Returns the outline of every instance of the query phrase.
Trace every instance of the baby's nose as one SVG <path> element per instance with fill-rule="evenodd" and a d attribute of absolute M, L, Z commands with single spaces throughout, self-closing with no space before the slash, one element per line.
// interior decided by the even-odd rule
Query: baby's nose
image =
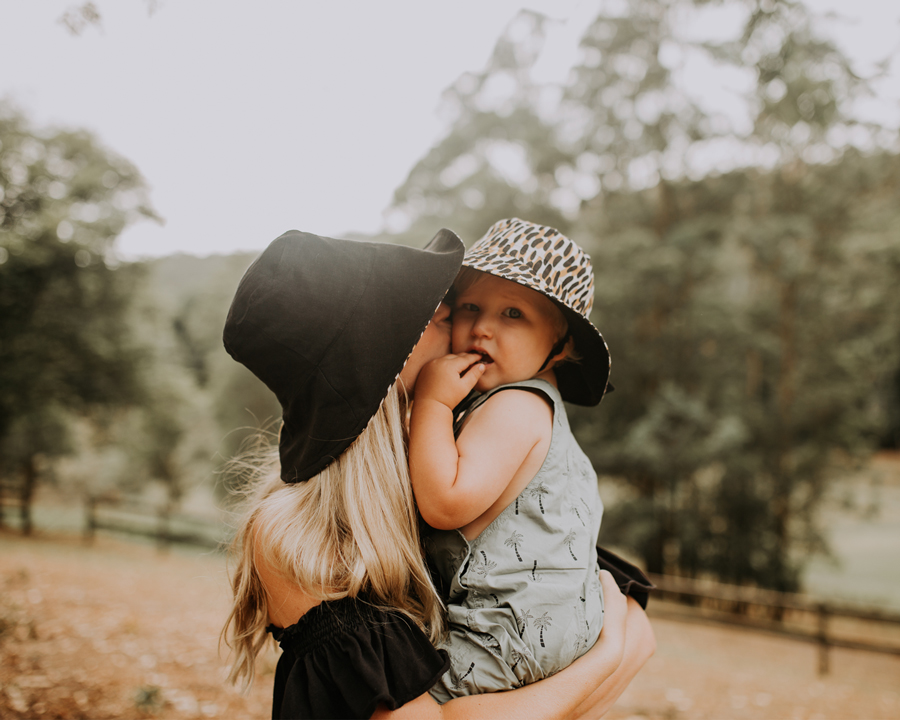
<path fill-rule="evenodd" d="M 485 316 L 479 316 L 473 325 L 472 330 L 473 335 L 481 337 L 490 337 L 492 333 L 492 327 L 490 322 Z"/>

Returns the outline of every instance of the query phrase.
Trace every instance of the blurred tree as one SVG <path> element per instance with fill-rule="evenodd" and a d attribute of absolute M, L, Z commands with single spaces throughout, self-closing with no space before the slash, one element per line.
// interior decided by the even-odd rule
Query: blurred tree
<path fill-rule="evenodd" d="M 126 225 L 141 217 L 156 218 L 147 203 L 143 180 L 131 164 L 102 147 L 88 132 L 35 132 L 22 115 L 4 105 L 0 109 L 0 473 L 20 475 L 27 507 L 34 489 L 42 456 L 56 454 L 66 449 L 66 416 L 69 412 L 125 403 L 138 397 L 139 348 L 131 339 L 126 320 L 128 293 L 140 273 L 136 267 L 119 267 L 113 252 L 113 241 Z M 31 529 L 27 512 L 24 529 Z"/>
<path fill-rule="evenodd" d="M 203 258 L 173 256 L 148 262 L 149 282 L 148 312 L 155 313 L 155 328 L 147 333 L 161 339 L 157 363 L 173 376 L 179 376 L 182 389 L 173 396 L 169 404 L 177 406 L 186 402 L 196 409 L 162 413 L 171 417 L 153 425 L 171 437 L 161 446 L 176 448 L 181 455 L 191 446 L 206 459 L 205 473 L 195 462 L 192 474 L 178 473 L 174 476 L 197 480 L 219 470 L 226 461 L 237 453 L 247 439 L 280 418 L 280 408 L 273 394 L 251 373 L 228 356 L 222 345 L 221 334 L 234 291 L 241 277 L 254 258 L 251 253 Z M 225 491 L 230 480 L 223 477 L 216 490 Z M 178 484 L 169 482 L 168 486 L 173 490 Z M 176 463 L 176 467 L 185 467 L 184 463 Z"/>
<path fill-rule="evenodd" d="M 102 27 L 102 15 L 96 2 L 87 1 L 68 7 L 60 17 L 59 22 L 73 35 L 78 36 L 84 33 L 89 27 L 93 26 L 99 29 Z M 144 0 L 148 15 L 153 15 L 159 7 L 161 0 Z"/>
<path fill-rule="evenodd" d="M 444 111 L 452 120 L 450 132 L 419 161 L 396 192 L 388 218 L 401 242 L 424 236 L 442 223 L 459 229 L 465 239 L 478 238 L 494 220 L 527 211 L 533 220 L 568 230 L 582 203 L 609 191 L 658 187 L 664 200 L 667 181 L 749 166 L 776 166 L 799 158 L 811 163 L 835 159 L 850 139 L 873 148 L 893 141 L 897 134 L 855 119 L 851 111 L 854 99 L 870 91 L 833 43 L 814 35 L 810 11 L 797 0 L 634 0 L 628 3 L 600 3 L 600 10 L 580 41 L 581 58 L 564 87 L 536 81 L 534 71 L 553 21 L 533 11 L 522 11 L 505 30 L 483 72 L 463 74 L 444 94 Z M 697 89 L 685 86 L 684 69 L 699 58 L 740 80 L 731 92 L 744 116 L 735 118 L 705 108 Z M 724 42 L 698 37 L 691 25 L 699 13 L 717 11 L 733 28 L 734 39 Z M 656 222 L 666 223 L 665 205 Z"/>
<path fill-rule="evenodd" d="M 671 220 L 667 234 L 658 240 L 653 226 L 661 202 L 658 190 L 607 195 L 602 207 L 585 208 L 583 223 L 605 238 L 597 250 L 599 323 L 613 349 L 617 391 L 602 415 L 575 410 L 573 418 L 599 469 L 625 479 L 633 491 L 630 501 L 610 515 L 603 534 L 607 540 L 626 538 L 653 570 L 697 574 L 705 571 L 735 582 L 753 581 L 782 589 L 795 589 L 807 554 L 826 549 L 815 516 L 836 463 L 860 458 L 873 447 L 884 422 L 884 398 L 874 391 L 900 360 L 895 336 L 900 313 L 894 291 L 900 267 L 900 246 L 886 228 L 873 221 L 876 206 L 897 199 L 897 156 L 864 157 L 852 152 L 835 165 L 787 167 L 775 173 L 746 172 L 669 185 L 667 205 Z M 626 367 L 616 373 L 615 357 L 627 358 Z"/>
<path fill-rule="evenodd" d="M 532 220 L 565 229 L 567 221 L 550 196 L 559 186 L 553 174 L 561 158 L 554 123 L 543 112 L 554 99 L 552 88 L 545 88 L 532 79 L 532 68 L 542 51 L 548 19 L 532 11 L 521 11 L 499 40 L 483 73 L 466 73 L 444 93 L 445 110 L 454 118 L 451 132 L 415 165 L 403 185 L 396 190 L 388 218 L 405 229 L 394 239 L 418 245 L 442 226 L 451 227 L 468 243 L 480 237 L 495 220 L 527 212 Z"/>
<path fill-rule="evenodd" d="M 872 392 L 897 365 L 896 239 L 859 209 L 896 201 L 895 156 L 863 157 L 849 141 L 869 150 L 896 145 L 896 132 L 854 119 L 851 102 L 869 89 L 833 44 L 815 35 L 807 6 L 792 0 L 639 0 L 603 4 L 581 40 L 581 58 L 563 88 L 539 84 L 533 74 L 550 21 L 530 11 L 519 15 L 499 42 L 484 72 L 464 75 L 445 94 L 453 120 L 449 134 L 426 154 L 396 193 L 389 222 L 406 229 L 397 238 L 423 237 L 445 224 L 472 241 L 501 216 L 522 215 L 573 234 L 593 255 L 597 284 L 595 319 L 612 346 L 615 392 L 602 413 L 573 410 L 573 422 L 599 469 L 623 480 L 629 499 L 605 522 L 605 537 L 637 551 L 652 572 L 712 573 L 724 579 L 793 590 L 805 552 L 824 549 L 815 518 L 836 452 L 852 458 L 870 447 L 883 415 Z M 712 111 L 684 81 L 686 66 L 699 57 L 733 74 L 735 99 L 743 99 L 743 118 Z M 731 40 L 698 37 L 692 21 L 710 11 L 732 27 Z"/>

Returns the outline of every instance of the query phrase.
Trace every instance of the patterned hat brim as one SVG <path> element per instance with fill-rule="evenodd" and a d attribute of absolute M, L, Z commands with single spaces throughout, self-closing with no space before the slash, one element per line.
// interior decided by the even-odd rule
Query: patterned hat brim
<path fill-rule="evenodd" d="M 498 268 L 496 255 L 493 251 L 475 252 L 466 255 L 462 265 L 524 286 L 541 293 L 553 301 L 565 316 L 577 350 L 583 359 L 578 363 L 564 362 L 554 367 L 561 395 L 565 401 L 582 406 L 595 406 L 599 404 L 607 391 L 611 361 L 608 348 L 602 335 L 589 319 L 569 306 L 561 299 L 540 286 L 536 281 L 530 267 L 510 257 L 504 259 L 503 267 Z"/>

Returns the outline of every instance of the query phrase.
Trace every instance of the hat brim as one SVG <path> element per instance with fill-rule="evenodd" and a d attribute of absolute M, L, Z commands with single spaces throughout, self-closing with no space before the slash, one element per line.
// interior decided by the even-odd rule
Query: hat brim
<path fill-rule="evenodd" d="M 354 348 L 347 348 L 347 352 L 357 352 L 359 374 L 365 364 L 369 372 L 356 383 L 358 399 L 357 422 L 324 436 L 325 442 L 309 448 L 312 438 L 306 425 L 292 438 L 286 438 L 283 428 L 280 445 L 283 481 L 290 483 L 307 480 L 324 470 L 363 433 L 402 371 L 457 274 L 464 254 L 464 247 L 460 239 L 451 230 L 441 229 L 423 249 L 384 243 L 375 244 L 381 261 L 373 274 L 374 285 L 383 285 L 371 297 L 383 298 L 392 291 L 400 302 L 391 307 L 378 306 L 379 300 L 362 299 L 358 306 L 367 316 L 360 321 L 369 328 Z M 406 274 L 399 273 L 400 268 L 409 268 Z"/>
<path fill-rule="evenodd" d="M 569 330 L 575 341 L 575 347 L 582 359 L 578 362 L 562 362 L 554 368 L 561 396 L 568 402 L 584 406 L 596 406 L 611 389 L 609 385 L 610 365 L 610 357 L 607 346 L 599 330 L 585 317 L 552 298 L 562 310 L 568 322 Z"/>
<path fill-rule="evenodd" d="M 277 395 L 283 411 L 279 448 L 284 482 L 305 481 L 321 472 L 347 449 L 365 429 L 396 380 L 458 272 L 465 251 L 462 242 L 450 230 L 442 230 L 422 249 L 387 243 L 338 240 L 292 230 L 271 243 L 243 277 L 229 313 L 223 337 L 228 353 L 245 365 Z"/>

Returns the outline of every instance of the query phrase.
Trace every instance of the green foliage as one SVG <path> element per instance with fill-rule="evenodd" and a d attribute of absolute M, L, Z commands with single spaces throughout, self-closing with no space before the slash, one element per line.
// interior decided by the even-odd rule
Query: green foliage
<path fill-rule="evenodd" d="M 580 232 L 604 237 L 593 253 L 597 277 L 596 319 L 612 349 L 616 389 L 597 418 L 578 410 L 573 419 L 599 470 L 623 479 L 632 490 L 628 504 L 612 512 L 603 533 L 608 542 L 626 538 L 652 569 L 713 574 L 730 581 L 755 581 L 783 589 L 796 588 L 802 558 L 825 547 L 817 527 L 816 511 L 838 459 L 861 458 L 874 445 L 885 418 L 877 386 L 899 363 L 895 330 L 900 308 L 891 291 L 900 270 L 900 247 L 883 229 L 871 226 L 872 206 L 889 200 L 877 197 L 894 184 L 900 165 L 897 156 L 866 158 L 849 153 L 838 166 L 794 166 L 775 173 L 739 173 L 632 194 L 613 195 L 582 212 Z M 656 233 L 663 208 L 667 218 L 664 235 Z"/>
<path fill-rule="evenodd" d="M 66 449 L 66 415 L 134 401 L 140 394 L 138 376 L 139 348 L 131 339 L 127 325 L 128 291 L 140 277 L 139 268 L 119 267 L 113 252 L 113 241 L 126 225 L 141 217 L 156 217 L 147 205 L 142 178 L 129 163 L 105 149 L 87 132 L 36 132 L 19 113 L 0 106 L 0 442 L 2 469 L 34 465 L 35 454 L 56 454 Z"/>
<path fill-rule="evenodd" d="M 808 553 L 825 551 L 816 512 L 833 472 L 863 457 L 883 435 L 898 394 L 886 398 L 900 363 L 896 331 L 900 308 L 895 296 L 900 267 L 897 155 L 870 151 L 896 145 L 896 132 L 853 119 L 850 103 L 869 89 L 833 44 L 815 35 L 807 6 L 791 0 L 724 0 L 718 3 L 684 0 L 638 0 L 603 6 L 581 41 L 581 57 L 564 88 L 541 85 L 532 76 L 550 20 L 530 12 L 517 17 L 482 73 L 463 75 L 445 95 L 454 119 L 449 134 L 426 154 L 396 193 L 394 214 L 409 225 L 398 239 L 422 238 L 444 224 L 471 242 L 499 218 L 518 215 L 568 231 L 592 253 L 597 284 L 594 320 L 611 345 L 615 391 L 598 411 L 573 408 L 571 422 L 598 469 L 618 484 L 620 500 L 604 521 L 603 540 L 638 552 L 652 571 L 711 576 L 793 590 Z M 746 80 L 733 94 L 744 102 L 744 120 L 732 121 L 709 112 L 679 77 L 687 58 L 705 57 Z M 728 41 L 699 39 L 688 32 L 691 16 L 715 7 L 731 9 L 743 23 Z M 864 156 L 847 143 L 852 136 L 871 153 Z"/>
<path fill-rule="evenodd" d="M 158 378 L 153 385 L 164 390 L 151 401 L 153 421 L 149 436 L 158 439 L 153 476 L 164 481 L 175 498 L 184 492 L 180 484 L 208 479 L 229 459 L 238 453 L 245 442 L 280 417 L 280 408 L 273 394 L 251 373 L 228 356 L 222 345 L 221 333 L 234 291 L 242 275 L 253 259 L 251 254 L 203 258 L 176 256 L 146 262 L 149 281 L 144 302 L 153 321 L 145 334 L 154 338 Z M 215 487 L 225 490 L 229 480 L 225 477 Z M 166 393 L 176 377 L 179 386 Z"/>

